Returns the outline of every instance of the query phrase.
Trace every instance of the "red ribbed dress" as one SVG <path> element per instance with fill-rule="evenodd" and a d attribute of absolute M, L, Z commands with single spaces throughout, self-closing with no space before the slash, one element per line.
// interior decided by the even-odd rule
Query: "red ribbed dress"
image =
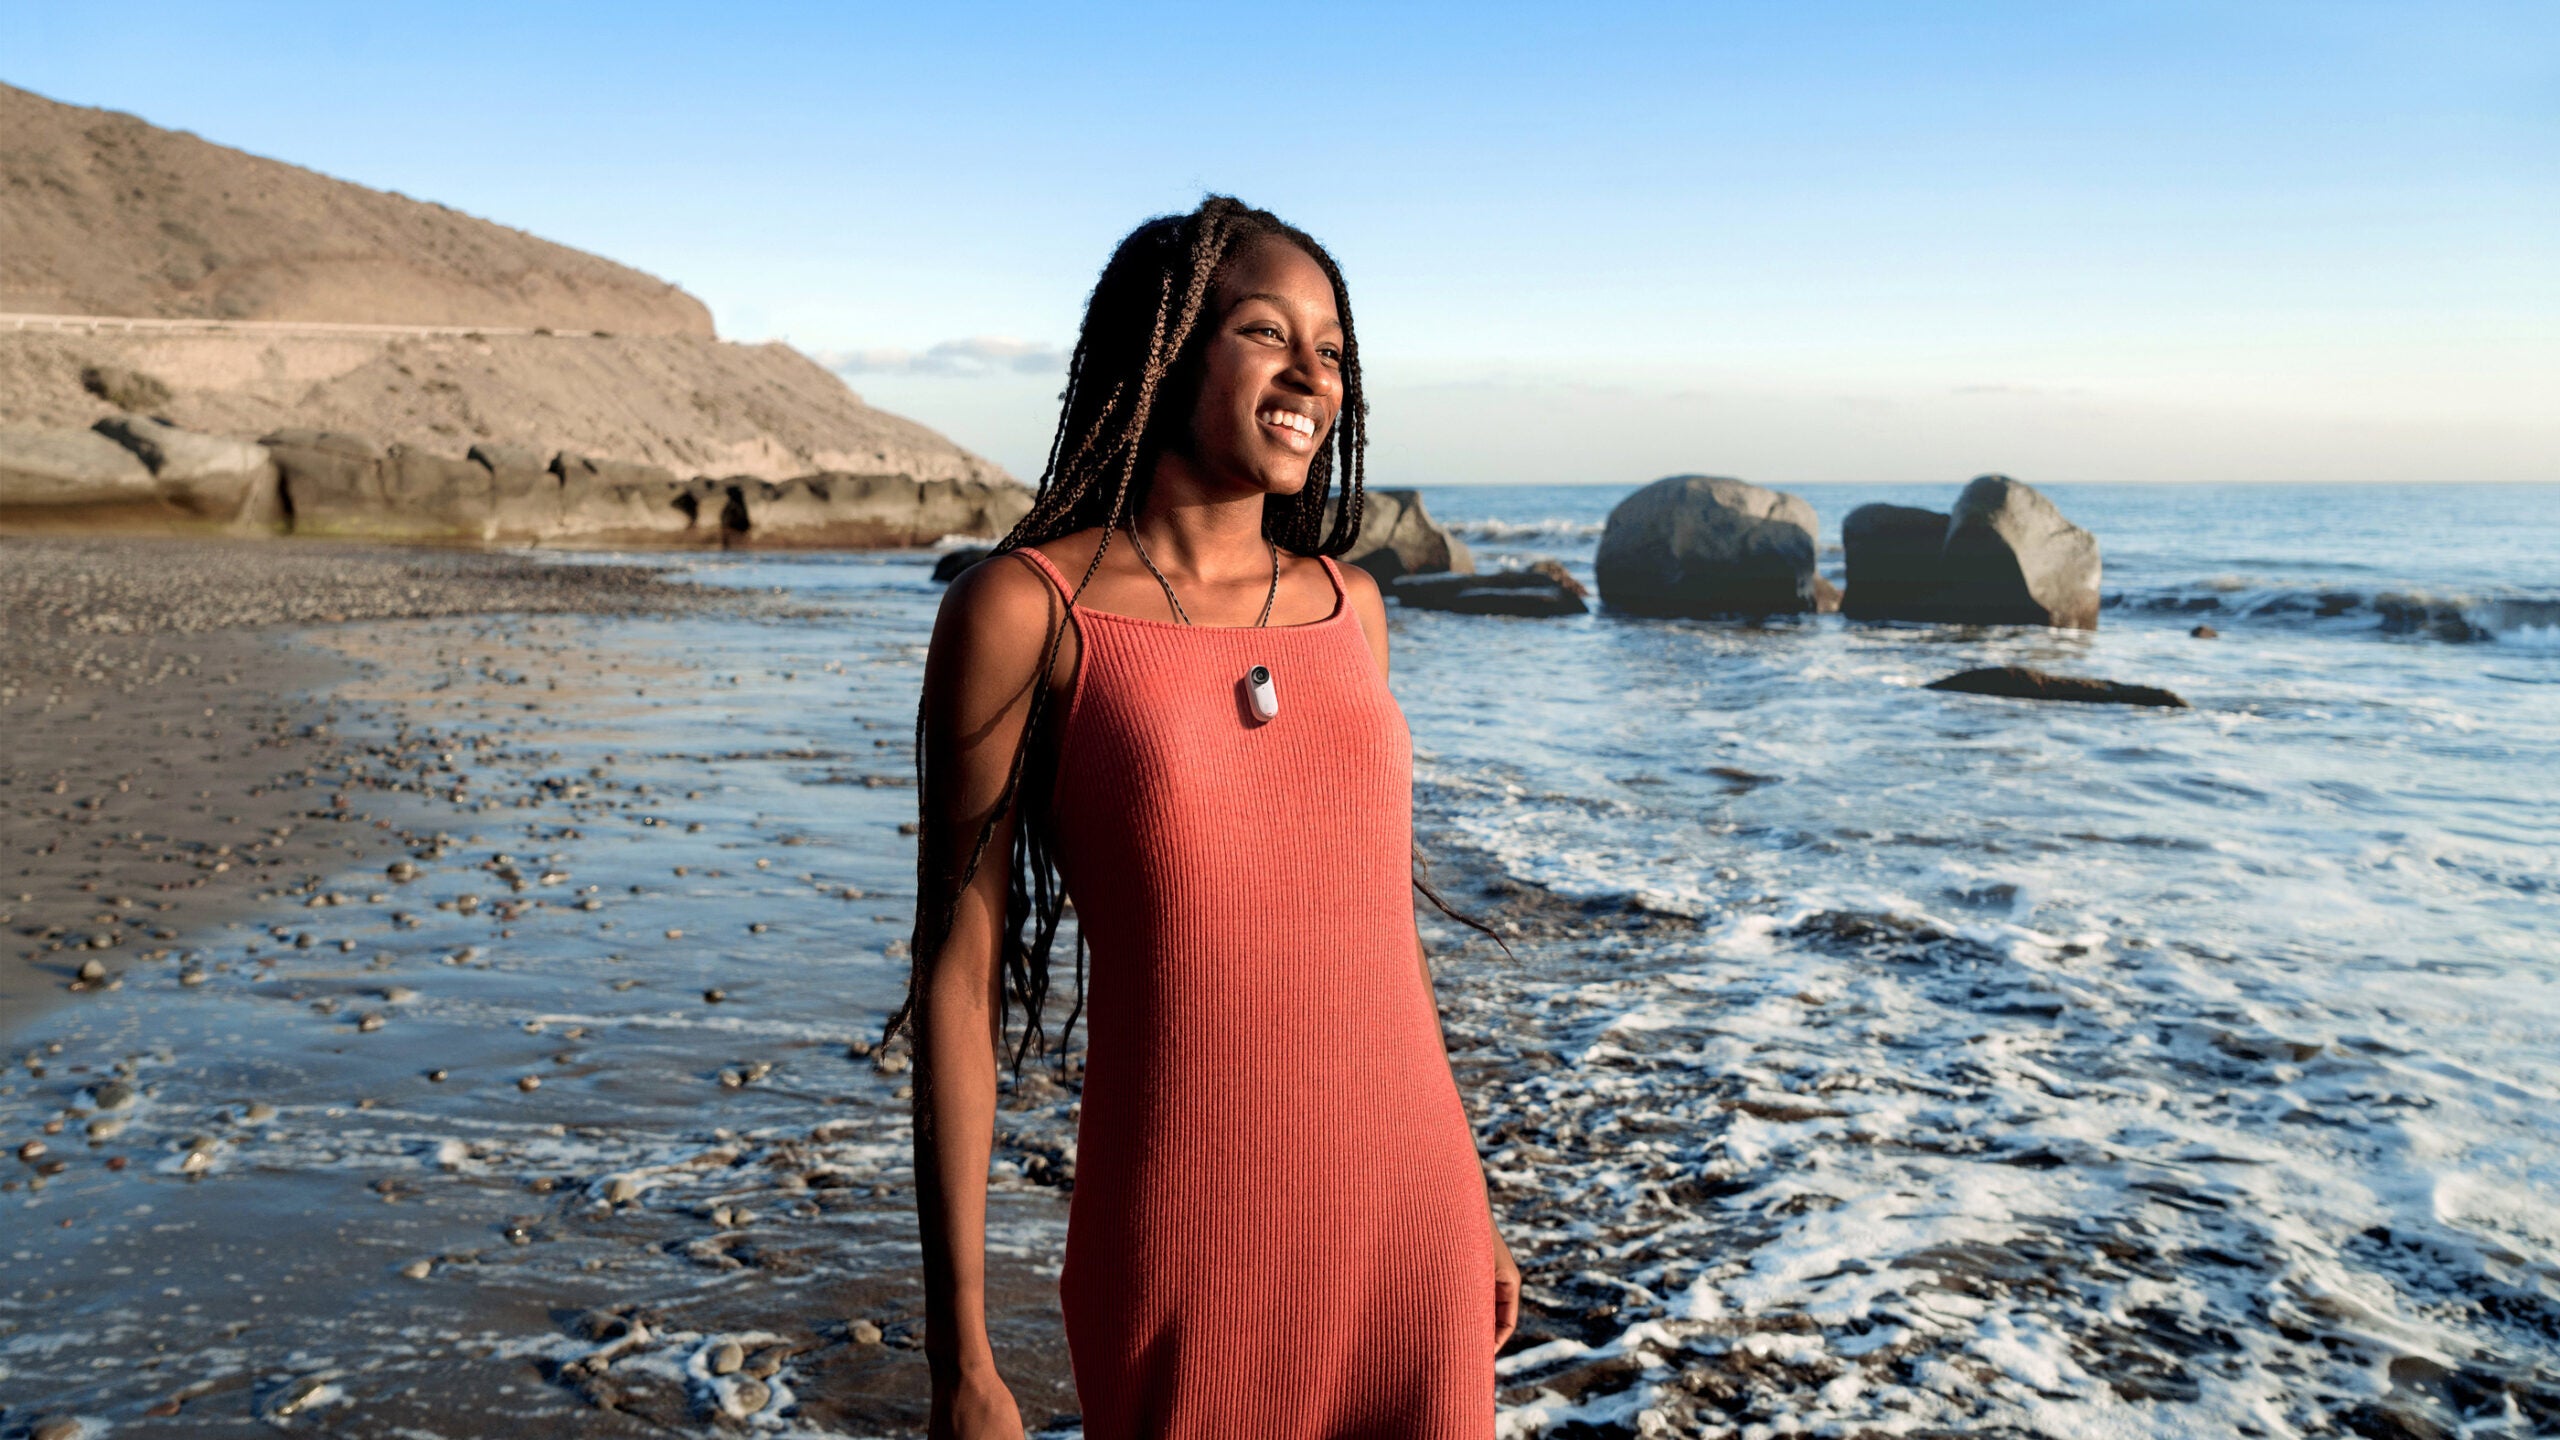
<path fill-rule="evenodd" d="M 1486 1440 L 1494 1426 L 1495 1257 L 1481 1166 L 1417 964 L 1411 895 L 1410 735 L 1328 557 L 1336 608 L 1327 620 L 1286 627 L 1194 627 L 1077 607 L 1083 646 L 1063 728 L 1056 797 L 1064 876 L 1089 948 L 1089 1035 L 1076 1170 L 1060 1292 L 1086 1437 L 1100 1440 Z M 1272 670 L 1278 714 L 1257 722 L 1241 682 L 1255 664 Z M 1065 595 L 1073 589 L 1038 550 L 1025 550 Z"/>

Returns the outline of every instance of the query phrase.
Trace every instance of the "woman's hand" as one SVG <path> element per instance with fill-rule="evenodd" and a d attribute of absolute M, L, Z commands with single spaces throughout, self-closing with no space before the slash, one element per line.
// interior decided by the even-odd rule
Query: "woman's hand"
<path fill-rule="evenodd" d="M 928 1435 L 931 1440 L 1025 1440 L 1025 1430 L 1016 1401 L 991 1367 L 970 1370 L 948 1384 L 936 1383 L 932 1390 Z"/>
<path fill-rule="evenodd" d="M 1495 1283 L 1496 1353 L 1509 1340 L 1517 1328 L 1522 1280 L 1521 1273 L 1497 1227 L 1494 1233 L 1496 1262 Z"/>

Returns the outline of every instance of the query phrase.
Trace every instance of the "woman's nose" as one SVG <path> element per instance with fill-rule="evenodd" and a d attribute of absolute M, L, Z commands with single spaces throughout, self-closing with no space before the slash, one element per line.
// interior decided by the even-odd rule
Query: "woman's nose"
<path fill-rule="evenodd" d="M 1287 378 L 1295 381 L 1312 393 L 1323 395 L 1338 395 L 1341 390 L 1341 377 L 1333 367 L 1327 364 L 1323 354 L 1310 343 L 1295 347 Z"/>

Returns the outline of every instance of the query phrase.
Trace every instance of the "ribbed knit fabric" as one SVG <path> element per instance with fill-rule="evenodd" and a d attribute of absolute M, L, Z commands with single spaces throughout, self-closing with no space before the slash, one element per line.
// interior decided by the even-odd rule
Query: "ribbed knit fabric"
<path fill-rule="evenodd" d="M 1336 601 L 1329 619 L 1288 627 L 1191 627 L 1077 607 L 1083 645 L 1063 730 L 1056 796 L 1063 874 L 1089 946 L 1089 1040 L 1061 1297 L 1087 1440 L 1485 1440 L 1494 1427 L 1494 1255 L 1482 1171 L 1417 962 L 1411 898 L 1411 738 L 1328 557 Z M 1279 703 L 1273 721 L 1254 720 L 1242 681 L 1256 663 L 1271 669 Z M 1065 595 L 1072 587 L 1036 549 L 1025 550 Z"/>

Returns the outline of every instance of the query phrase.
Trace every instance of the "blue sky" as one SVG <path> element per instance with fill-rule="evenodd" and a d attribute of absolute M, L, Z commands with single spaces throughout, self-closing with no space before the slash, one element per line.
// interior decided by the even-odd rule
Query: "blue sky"
<path fill-rule="evenodd" d="M 643 267 L 701 294 L 730 338 L 781 338 L 841 362 L 866 397 L 936 425 L 1028 477 L 1054 424 L 1055 367 L 1097 266 L 1130 224 L 1219 188 L 1274 209 L 1326 240 L 1346 267 L 1370 372 L 1378 482 L 1635 481 L 1686 469 L 1786 482 L 1950 480 L 1993 469 L 2039 480 L 2560 480 L 2560 5 L 2467 3 L 1040 6 L 79 6 L 0 0 L 0 79 L 476 213 Z"/>

